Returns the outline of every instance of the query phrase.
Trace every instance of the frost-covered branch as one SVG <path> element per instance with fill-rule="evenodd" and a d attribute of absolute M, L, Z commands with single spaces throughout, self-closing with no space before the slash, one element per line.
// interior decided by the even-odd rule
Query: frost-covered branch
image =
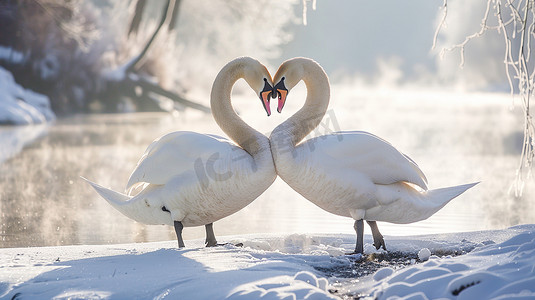
<path fill-rule="evenodd" d="M 65 32 L 64 36 L 73 40 L 77 43 L 81 50 L 87 51 L 92 41 L 96 40 L 99 36 L 99 34 L 95 27 L 90 25 L 90 22 L 86 22 L 85 18 L 74 18 L 73 16 L 79 17 L 84 15 L 79 13 L 81 4 L 80 1 L 66 1 L 61 4 L 63 6 L 58 6 L 59 1 L 53 1 L 35 0 L 35 3 L 42 8 L 43 12 L 49 15 L 53 19 L 54 19 L 57 26 Z M 67 11 L 67 17 L 61 15 L 61 11 Z"/>
<path fill-rule="evenodd" d="M 517 198 L 522 195 L 525 179 L 530 177 L 535 155 L 535 128 L 530 111 L 530 101 L 535 91 L 535 63 L 531 58 L 531 49 L 535 32 L 535 4 L 533 0 L 487 0 L 486 10 L 483 15 L 479 31 L 465 37 L 461 43 L 442 49 L 439 55 L 443 56 L 445 52 L 459 50 L 461 57 L 460 66 L 464 64 L 464 54 L 465 48 L 472 39 L 482 37 L 488 30 L 495 30 L 504 36 L 504 58 L 505 70 L 512 95 L 518 94 L 521 100 L 524 117 L 523 123 L 524 137 L 519 166 L 517 170 L 516 179 L 512 187 Z M 444 0 L 443 8 L 444 13 L 435 33 L 433 47 L 435 47 L 440 31 L 445 25 L 447 13 L 447 0 Z M 488 23 L 493 15 L 498 24 L 493 26 Z"/>
<path fill-rule="evenodd" d="M 302 0 L 302 19 L 303 25 L 307 26 L 307 0 Z M 316 10 L 316 0 L 312 0 L 312 9 L 315 10 Z"/>
<path fill-rule="evenodd" d="M 433 39 L 432 49 L 434 49 L 436 48 L 436 44 L 440 31 L 445 25 L 445 23 L 447 15 L 447 0 L 444 0 L 442 8 L 443 10 L 443 14 L 438 26 L 437 26 Z"/>
<path fill-rule="evenodd" d="M 486 31 L 490 29 L 497 29 L 497 27 L 488 26 L 488 19 L 490 12 L 490 8 L 492 0 L 488 0 L 486 10 L 483 17 L 481 21 L 480 30 L 470 35 L 466 36 L 464 41 L 458 44 L 445 48 L 441 49 L 440 56 L 443 57 L 446 51 L 450 52 L 455 50 L 459 50 L 461 57 L 460 67 L 464 66 L 465 58 L 465 47 L 472 39 L 480 37 L 485 34 Z M 444 26 L 446 21 L 447 15 L 447 0 L 444 0 L 443 7 L 444 11 L 442 20 L 436 30 L 433 43 L 433 49 L 435 48 L 440 29 Z"/>

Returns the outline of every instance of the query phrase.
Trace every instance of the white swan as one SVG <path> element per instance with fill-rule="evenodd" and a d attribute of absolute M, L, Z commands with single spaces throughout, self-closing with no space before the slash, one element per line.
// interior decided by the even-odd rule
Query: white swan
<path fill-rule="evenodd" d="M 156 140 L 147 148 L 130 177 L 126 187 L 128 195 L 109 190 L 89 181 L 95 190 L 114 207 L 126 216 L 144 224 L 166 224 L 175 226 L 179 247 L 184 247 L 182 232 L 183 227 L 206 225 L 206 246 L 218 245 L 212 227 L 213 222 L 230 215 L 250 204 L 272 184 L 276 176 L 268 138 L 245 123 L 236 113 L 231 105 L 231 90 L 237 80 L 244 78 L 249 85 L 259 96 L 269 117 L 270 114 L 269 101 L 272 90 L 272 79 L 265 66 L 251 58 L 243 57 L 234 60 L 224 66 L 215 79 L 211 94 L 211 106 L 214 119 L 222 129 L 236 144 L 224 138 L 216 136 L 184 131 L 170 133 Z"/>
<path fill-rule="evenodd" d="M 338 132 L 302 141 L 306 135 L 319 125 L 327 109 L 330 95 L 330 87 L 328 78 L 323 69 L 315 61 L 304 58 L 295 58 L 282 63 L 273 79 L 275 83 L 274 92 L 279 95 L 278 112 L 280 113 L 285 103 L 288 92 L 302 79 L 307 87 L 307 96 L 304 106 L 292 116 L 273 130 L 270 139 L 276 169 L 279 176 L 296 191 L 321 208 L 333 214 L 354 218 L 357 237 L 355 253 L 363 253 L 363 220 L 367 220 L 371 228 L 376 248 L 386 248 L 383 238 L 377 227 L 376 221 L 384 221 L 394 223 L 410 223 L 428 218 L 450 201 L 474 185 L 470 184 L 427 191 L 427 180 L 420 168 L 408 157 L 380 138 L 369 133 L 356 131 Z"/>

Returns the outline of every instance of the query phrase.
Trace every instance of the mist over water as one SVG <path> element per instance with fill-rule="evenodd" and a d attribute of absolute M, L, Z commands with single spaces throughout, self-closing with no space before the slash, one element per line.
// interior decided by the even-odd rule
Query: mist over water
<path fill-rule="evenodd" d="M 480 181 L 478 185 L 452 201 L 428 220 L 406 225 L 378 224 L 384 235 L 401 235 L 495 229 L 534 222 L 533 179 L 527 179 L 524 198 L 516 199 L 509 192 L 519 161 L 523 135 L 522 111 L 519 105 L 514 106 L 509 94 L 469 94 L 422 89 L 418 85 L 508 91 L 503 64 L 503 37 L 491 32 L 467 46 L 465 67 L 461 70 L 459 53 L 448 53 L 442 61 L 436 54 L 440 48 L 462 42 L 466 36 L 478 30 L 486 1 L 449 1 L 448 26 L 441 31 L 437 49 L 430 51 L 437 21 L 441 18 L 440 2 L 434 3 L 428 1 L 368 3 L 343 0 L 337 2 L 319 1 L 317 11 L 308 10 L 308 27 L 301 26 L 301 1 L 270 2 L 268 15 L 263 2 L 212 2 L 184 1 L 176 49 L 162 47 L 158 53 L 164 56 L 166 78 L 190 99 L 207 105 L 211 83 L 217 71 L 232 58 L 243 55 L 253 56 L 266 64 L 272 73 L 283 60 L 296 56 L 306 56 L 317 60 L 329 74 L 332 83 L 331 102 L 325 119 L 311 137 L 341 130 L 363 130 L 378 135 L 412 158 L 427 175 L 430 189 Z M 176 115 L 153 113 L 90 115 L 66 118 L 49 125 L 0 129 L 0 247 L 13 247 L 82 244 L 104 244 L 172 240 L 176 239 L 173 227 L 143 225 L 125 217 L 94 192 L 79 176 L 84 177 L 117 191 L 123 191 L 129 176 L 148 145 L 155 139 L 169 132 L 183 130 L 224 135 L 210 116 L 189 109 Z M 353 220 L 330 214 L 316 207 L 277 179 L 273 185 L 249 206 L 237 213 L 214 224 L 216 236 L 265 233 L 353 233 Z M 275 113 L 267 118 L 260 102 L 242 80 L 234 90 L 247 92 L 233 97 L 234 107 L 248 124 L 266 134 L 302 106 L 306 92 L 302 83 L 292 90 L 282 114 Z M 204 238 L 204 227 L 184 229 L 184 239 Z M 103 19 L 111 21 L 109 28 L 120 28 L 117 23 L 127 19 L 113 14 L 118 10 L 109 10 Z M 122 57 L 112 56 L 110 64 L 114 68 L 123 63 Z M 159 13 L 162 0 L 156 2 L 154 14 Z M 103 39 L 102 45 L 109 46 L 112 40 Z M 155 24 L 148 24 L 146 31 L 150 33 Z"/>
<path fill-rule="evenodd" d="M 321 125 L 311 136 L 342 130 L 365 130 L 382 137 L 416 161 L 428 178 L 430 189 L 481 181 L 478 185 L 452 201 L 428 220 L 406 225 L 378 223 L 384 235 L 399 235 L 497 229 L 535 220 L 535 204 L 531 200 L 534 181 L 528 180 L 524 197 L 517 200 L 508 193 L 518 164 L 522 140 L 522 114 L 520 109 L 511 110 L 511 99 L 509 94 L 463 94 L 416 90 L 365 89 L 351 84 L 333 85 L 329 110 Z M 95 193 L 79 176 L 83 176 L 100 184 L 118 191 L 123 191 L 128 178 L 147 146 L 157 137 L 176 130 L 184 130 L 224 135 L 210 115 L 188 110 L 176 116 L 157 113 L 76 116 L 58 121 L 49 127 L 47 135 L 25 147 L 23 151 L 0 164 L 0 247 L 143 242 L 175 239 L 173 228 L 166 226 L 144 225 L 126 218 Z M 288 187 L 282 180 L 278 180 L 255 201 L 240 212 L 214 223 L 216 236 L 254 233 L 353 233 L 352 220 L 327 213 L 310 203 Z M 260 102 L 252 93 L 234 96 L 233 104 L 245 121 L 267 135 L 278 124 L 287 118 L 303 104 L 306 91 L 301 83 L 292 91 L 282 114 L 276 113 L 267 119 Z M 184 229 L 184 239 L 204 238 L 204 227 Z"/>

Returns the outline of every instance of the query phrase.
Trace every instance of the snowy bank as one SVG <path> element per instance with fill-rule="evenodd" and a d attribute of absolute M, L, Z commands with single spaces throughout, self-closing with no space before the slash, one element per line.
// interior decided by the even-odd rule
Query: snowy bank
<path fill-rule="evenodd" d="M 51 109 L 48 97 L 23 88 L 15 82 L 11 73 L 0 66 L 0 124 L 21 125 L 37 124 L 51 121 L 55 119 L 55 116 Z"/>
<path fill-rule="evenodd" d="M 34 141 L 48 132 L 48 124 L 36 124 L 38 125 L 18 126 L 0 126 L 0 145 L 2 145 L 0 148 L 0 164 L 14 156 L 20 152 L 26 146 L 30 144 Z"/>
<path fill-rule="evenodd" d="M 438 257 L 432 254 L 426 262 L 414 261 L 412 266 L 396 270 L 387 266 L 368 276 L 357 279 L 329 277 L 327 270 L 356 267 L 355 256 L 342 255 L 354 247 L 354 235 L 262 235 L 219 237 L 220 242 L 243 243 L 242 247 L 228 245 L 211 248 L 202 247 L 203 240 L 187 241 L 187 249 L 176 250 L 176 241 L 121 245 L 97 245 L 0 249 L 0 299 L 224 299 L 336 299 L 328 290 L 341 283 L 347 293 L 357 293 L 363 297 L 386 299 L 429 299 L 433 298 L 456 299 L 535 299 L 535 225 L 523 225 L 504 230 L 405 237 L 386 237 L 387 247 L 392 251 L 423 253 L 421 257 L 426 258 L 424 247 L 434 254 L 457 250 L 472 251 L 466 255 Z M 367 235 L 365 253 L 373 251 L 371 237 Z"/>

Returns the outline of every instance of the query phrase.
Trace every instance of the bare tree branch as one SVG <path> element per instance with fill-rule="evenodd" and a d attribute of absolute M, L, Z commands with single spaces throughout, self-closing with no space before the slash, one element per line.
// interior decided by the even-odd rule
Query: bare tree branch
<path fill-rule="evenodd" d="M 439 25 L 438 25 L 433 38 L 433 42 L 431 50 L 436 48 L 436 44 L 440 30 L 443 28 L 446 20 L 447 14 L 447 0 L 444 0 L 442 8 L 443 10 L 443 15 L 440 22 L 439 21 Z"/>
<path fill-rule="evenodd" d="M 161 19 L 155 31 L 149 40 L 140 54 L 134 59 L 130 63 L 126 69 L 126 73 L 132 72 L 140 62 L 146 54 L 156 38 L 160 30 L 166 22 L 170 17 L 170 12 L 174 9 L 169 9 L 175 6 L 175 0 L 167 0 L 166 4 L 163 11 Z"/>
<path fill-rule="evenodd" d="M 191 108 L 197 109 L 204 112 L 209 113 L 211 112 L 211 109 L 205 106 L 195 102 L 186 99 L 176 94 L 162 88 L 158 85 L 142 79 L 134 82 L 137 86 L 142 88 L 144 93 L 153 93 L 167 98 Z"/>
<path fill-rule="evenodd" d="M 132 19 L 129 29 L 128 36 L 130 36 L 133 32 L 133 34 L 137 34 L 140 25 L 142 20 L 142 16 L 146 5 L 146 0 L 138 0 L 136 4 L 135 10 Z"/>
<path fill-rule="evenodd" d="M 172 13 L 172 17 L 168 25 L 168 31 L 170 31 L 176 29 L 178 25 L 178 19 L 180 11 L 181 0 L 176 0 L 175 4 L 174 5 Z"/>

